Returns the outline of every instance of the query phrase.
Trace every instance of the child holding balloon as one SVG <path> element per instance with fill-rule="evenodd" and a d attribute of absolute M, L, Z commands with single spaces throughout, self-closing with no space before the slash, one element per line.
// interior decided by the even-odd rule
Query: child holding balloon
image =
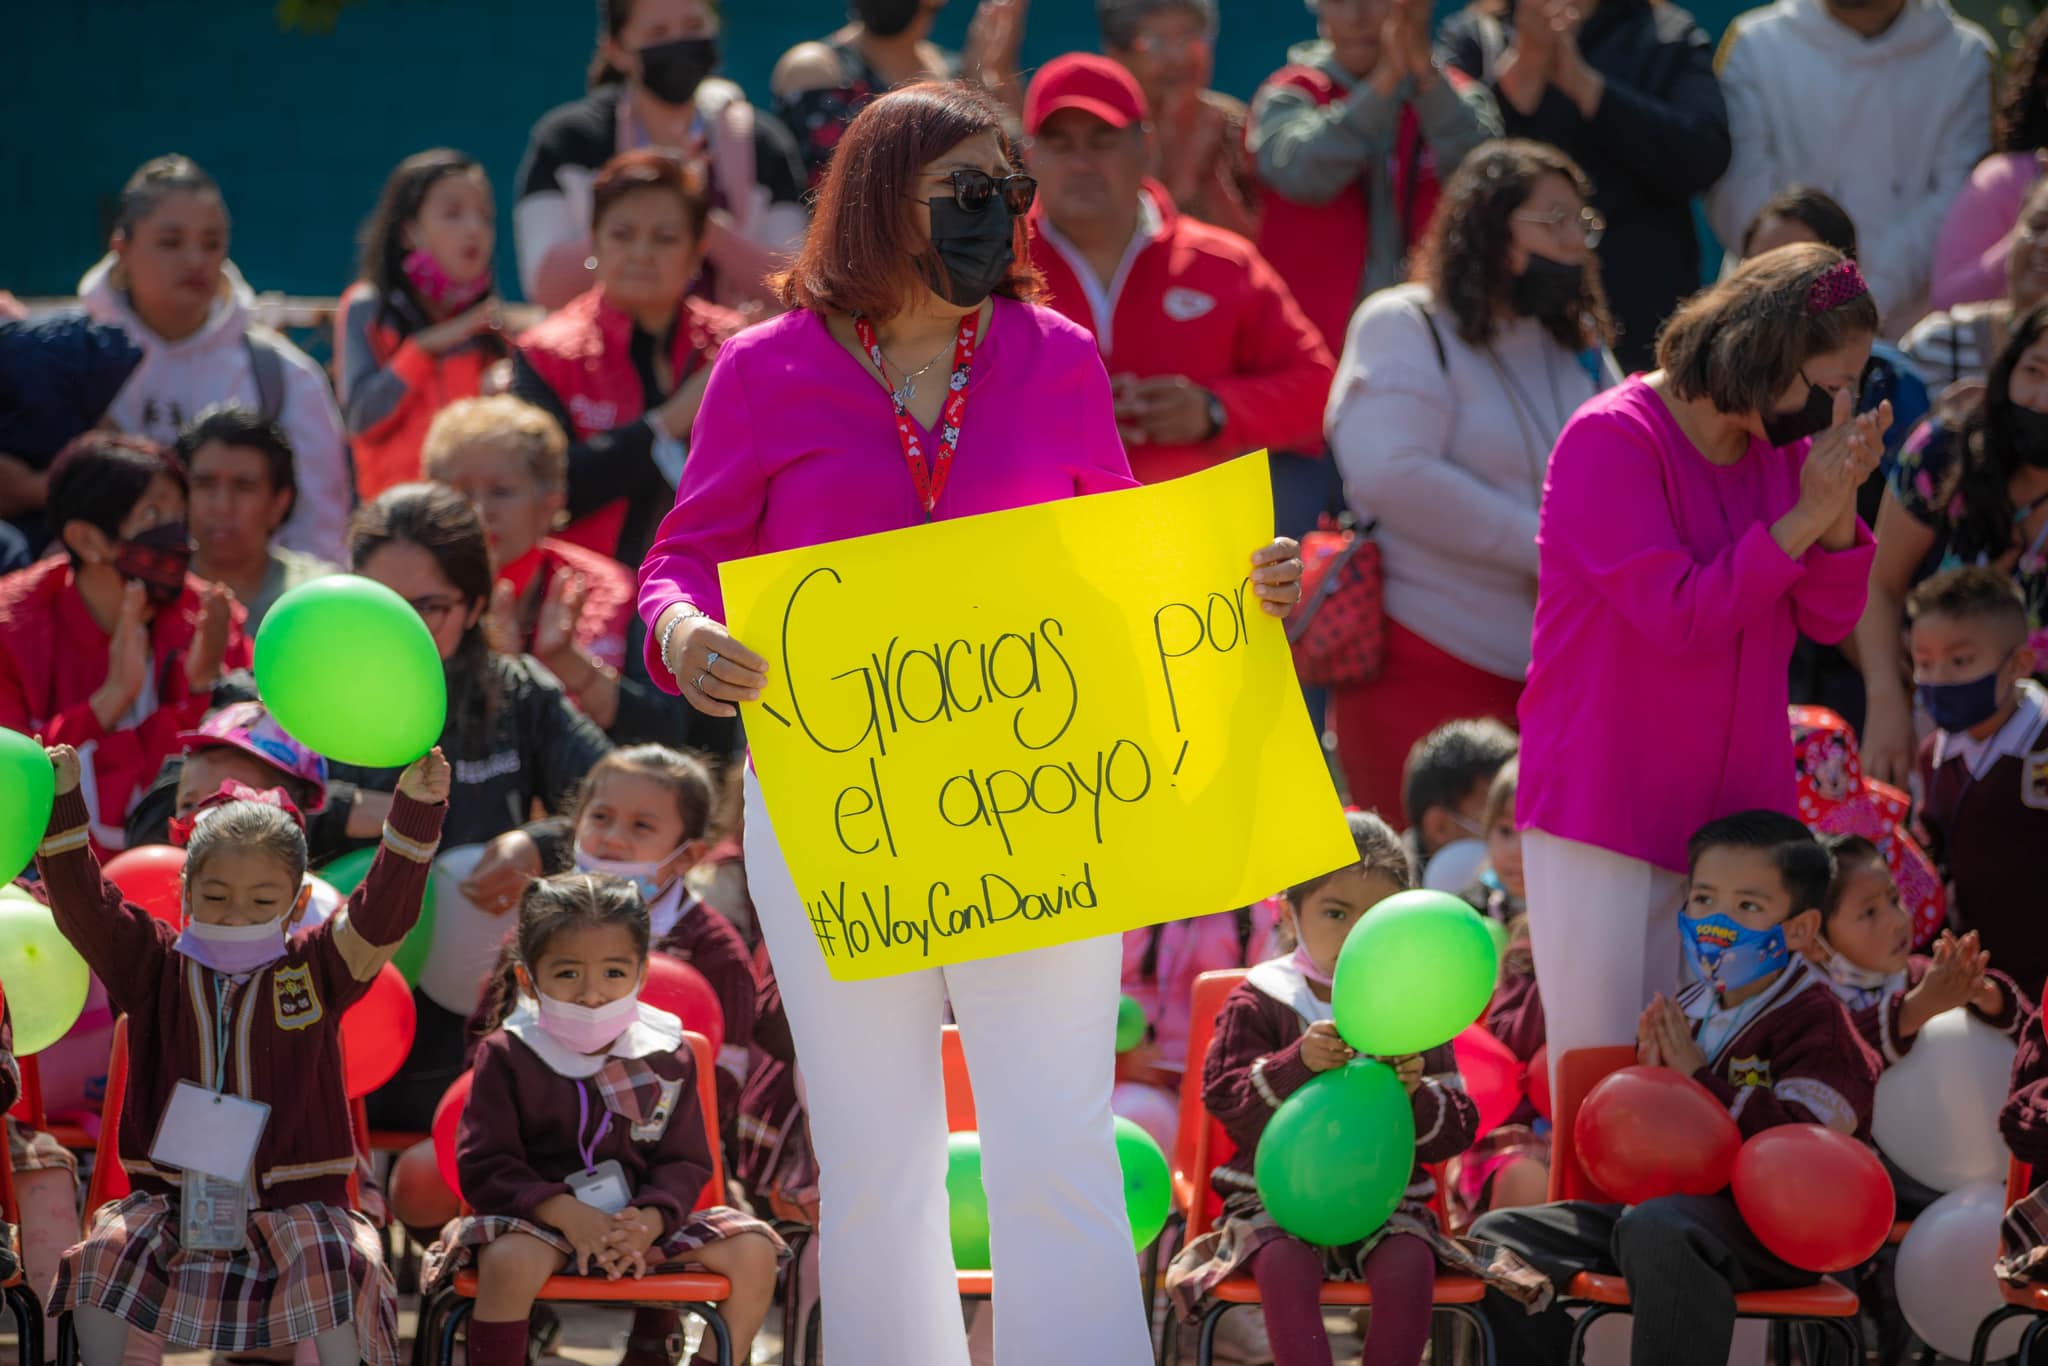
<path fill-rule="evenodd" d="M 1416 1145 L 1413 1167 L 1399 1205 L 1382 1230 L 1348 1247 L 1314 1247 L 1276 1225 L 1254 1186 L 1253 1160 L 1268 1123 L 1285 1100 L 1319 1074 L 1343 1067 L 1356 1056 L 1335 1030 L 1330 989 L 1338 954 L 1351 930 L 1380 902 L 1413 886 L 1412 865 L 1400 837 L 1375 814 L 1353 811 L 1348 818 L 1360 859 L 1289 890 L 1283 917 L 1296 945 L 1290 955 L 1258 963 L 1225 1002 L 1204 1067 L 1204 1101 L 1238 1148 L 1235 1158 L 1214 1170 L 1213 1184 L 1225 1203 L 1219 1227 L 1183 1248 L 1168 1271 L 1167 1288 L 1181 1312 L 1191 1317 L 1211 1287 L 1248 1266 L 1259 1287 L 1275 1366 L 1324 1366 L 1332 1360 L 1318 1298 L 1324 1279 L 1365 1280 L 1372 1288 L 1374 1309 L 1364 1349 L 1366 1360 L 1387 1366 L 1413 1366 L 1421 1360 L 1430 1327 L 1432 1289 L 1439 1263 L 1488 1279 L 1508 1294 L 1540 1297 L 1546 1288 L 1531 1270 L 1503 1260 L 1485 1261 L 1441 1232 L 1429 1207 L 1436 1185 L 1425 1164 L 1441 1163 L 1471 1144 L 1478 1110 L 1456 1081 L 1455 1061 L 1447 1044 L 1424 1054 L 1389 1059 L 1413 1105 Z"/>
<path fill-rule="evenodd" d="M 134 1193 L 99 1212 L 83 1242 L 66 1254 L 49 1301 L 52 1312 L 71 1311 L 87 1366 L 117 1366 L 132 1327 L 181 1347 L 237 1352 L 311 1338 L 323 1366 L 396 1366 L 396 1297 L 377 1234 L 349 1205 L 348 1178 L 356 1168 L 339 1045 L 342 1014 L 365 992 L 417 916 L 447 797 L 450 768 L 436 749 L 404 770 L 372 869 L 340 914 L 288 941 L 287 926 L 304 906 L 306 849 L 302 823 L 289 805 L 236 799 L 210 805 L 194 824 L 182 880 L 182 930 L 121 899 L 91 854 L 78 757 L 67 745 L 49 749 L 57 797 L 38 862 L 57 924 L 105 985 L 111 1004 L 129 1018 L 131 1058 L 118 1146 Z"/>
<path fill-rule="evenodd" d="M 517 932 L 519 994 L 501 1002 L 492 1033 L 480 1044 L 457 1142 L 457 1169 L 465 1197 L 476 1212 L 451 1224 L 427 1258 L 422 1290 L 429 1292 L 474 1260 L 480 1278 L 469 1338 L 470 1366 L 523 1366 L 533 1298 L 547 1278 L 568 1270 L 616 1281 L 678 1260 L 728 1277 L 733 1293 L 721 1306 L 736 1361 L 745 1361 L 772 1299 L 782 1242 L 766 1224 L 725 1206 L 697 1207 L 713 1168 L 689 1050 L 676 1017 L 639 1002 L 651 941 L 647 908 L 630 882 L 603 874 L 573 873 L 531 882 L 522 896 Z M 632 1342 L 630 1360 L 661 1352 L 661 1345 Z M 714 1361 L 709 1338 L 698 1360 Z"/>
<path fill-rule="evenodd" d="M 1660 995 L 1641 1014 L 1637 1047 L 1639 1064 L 1694 1081 L 1730 1112 L 1743 1139 L 1779 1126 L 1818 1124 L 1867 1142 L 1878 1066 L 1821 970 L 1801 957 L 1815 937 L 1834 870 L 1830 854 L 1798 820 L 1774 811 L 1750 811 L 1708 823 L 1690 840 L 1687 902 L 1679 913 L 1681 942 L 1698 980 L 1673 1001 Z M 1726 1192 L 1711 1195 L 1666 1195 L 1631 1206 L 1578 1201 L 1491 1213 L 1474 1224 L 1473 1236 L 1518 1252 L 1563 1288 L 1581 1271 L 1624 1276 L 1633 1301 L 1631 1360 L 1669 1366 L 1725 1366 L 1734 1334 L 1736 1292 L 1809 1286 L 1819 1278 L 1769 1251 Z M 1529 1316 L 1521 1306 L 1489 1292 L 1484 1308 L 1507 1361 L 1564 1363 L 1574 1326 L 1563 1308 Z M 1585 1161 L 1601 1137 L 1582 1123 L 1574 1128 Z"/>

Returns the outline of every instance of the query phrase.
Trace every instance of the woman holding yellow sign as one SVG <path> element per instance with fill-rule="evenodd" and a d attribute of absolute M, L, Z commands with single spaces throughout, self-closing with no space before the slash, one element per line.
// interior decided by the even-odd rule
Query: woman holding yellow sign
<path fill-rule="evenodd" d="M 1023 219 L 1036 189 L 1003 144 L 1001 106 L 975 86 L 924 84 L 886 94 L 856 117 L 834 156 L 802 254 L 776 284 L 791 313 L 734 337 L 720 356 L 705 393 L 678 497 L 641 572 L 650 672 L 705 714 L 727 716 L 763 695 L 767 661 L 725 631 L 718 565 L 744 557 L 1133 486 L 1098 350 L 1089 334 L 1031 302 L 1040 284 L 1028 265 Z M 997 1355 L 1001 1362 L 1087 1361 L 1132 1366 L 1152 1358 L 1109 1114 L 1121 947 L 1115 936 L 867 980 L 837 981 L 828 973 L 751 771 L 747 773 L 746 852 L 750 889 L 772 952 L 805 1080 L 821 1180 L 828 1355 L 942 1366 L 967 1366 L 942 1183 L 948 1159 L 938 1031 L 950 1001 L 975 1081 L 998 1278 Z M 1293 541 L 1276 540 L 1253 554 L 1251 580 L 1263 610 L 1278 618 L 1298 598 L 1301 567 Z"/>

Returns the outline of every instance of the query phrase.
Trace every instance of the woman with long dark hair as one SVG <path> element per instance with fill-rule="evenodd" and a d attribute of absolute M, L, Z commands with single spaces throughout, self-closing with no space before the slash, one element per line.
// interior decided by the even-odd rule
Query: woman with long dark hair
<path fill-rule="evenodd" d="M 729 341 L 705 391 L 677 500 L 641 573 L 649 671 L 698 709 L 719 716 L 761 696 L 766 661 L 725 630 L 717 566 L 742 557 L 1132 486 L 1106 375 L 1092 337 L 1056 314 L 1036 306 L 1023 219 L 1036 190 L 1004 139 L 1002 106 L 971 85 L 917 84 L 882 96 L 856 117 L 832 161 L 802 255 L 777 284 L 791 312 Z M 745 818 L 748 883 L 775 965 L 804 1077 L 823 1188 L 821 1254 L 828 1358 L 965 1366 L 967 1356 L 946 1229 L 944 1101 L 938 1035 L 948 999 L 961 1025 L 978 1099 L 991 1224 L 1000 1262 L 997 1355 L 1002 1361 L 1136 1364 L 1152 1358 L 1111 1135 L 1110 1100 L 1120 944 L 1114 936 L 865 981 L 831 977 L 749 767 Z M 1260 606 L 1277 615 L 1299 597 L 1300 564 L 1292 541 L 1246 549 Z"/>
<path fill-rule="evenodd" d="M 1544 144 L 1503 139 L 1472 152 L 1451 179 L 1419 261 L 1417 282 L 1371 295 L 1353 317 L 1328 407 L 1326 430 L 1359 523 L 1378 521 L 1389 632 L 1384 670 L 1375 682 L 1333 693 L 1332 714 L 1352 801 L 1399 819 L 1404 764 L 1414 743 L 1446 720 L 1476 715 L 1513 721 L 1527 668 L 1529 632 L 1536 599 L 1537 519 L 1551 447 L 1575 409 L 1620 376 L 1604 346 L 1612 334 L 1594 251 L 1603 234 L 1585 174 L 1567 156 Z M 1421 831 L 1422 854 L 1456 834 Z"/>
<path fill-rule="evenodd" d="M 494 585 L 484 527 L 468 500 L 442 484 L 397 485 L 357 511 L 350 527 L 350 562 L 354 572 L 392 589 L 419 613 L 443 658 L 448 690 L 447 722 L 438 743 L 454 769 L 442 849 L 482 844 L 528 820 L 535 808 L 565 815 L 571 794 L 589 768 L 612 747 L 601 731 L 566 699 L 558 682 L 530 658 L 491 651 L 481 625 Z M 430 1126 L 434 1106 L 461 1069 L 464 1016 L 415 991 L 419 1022 L 413 1050 L 397 1076 L 368 1100 L 373 1125 L 421 1132 Z M 329 817 L 346 819 L 349 836 L 367 842 L 383 827 L 399 772 L 332 764 L 329 787 Z M 488 974 L 489 962 L 474 965 L 479 986 Z M 485 911 L 509 912 L 515 899 L 509 898 Z"/>
<path fill-rule="evenodd" d="M 2048 645 L 2041 632 L 2048 617 L 2048 303 L 2019 316 L 1980 396 L 1958 420 L 1937 416 L 1917 430 L 1902 450 L 1878 516 L 1878 552 L 1872 567 L 1868 600 L 1855 636 L 1869 708 L 1860 750 L 1866 774 L 1903 786 L 1913 773 L 1916 738 L 1901 639 L 1904 600 L 1914 584 L 1942 569 L 1975 564 L 1992 565 L 2011 574 L 2026 600 L 2035 648 Z"/>

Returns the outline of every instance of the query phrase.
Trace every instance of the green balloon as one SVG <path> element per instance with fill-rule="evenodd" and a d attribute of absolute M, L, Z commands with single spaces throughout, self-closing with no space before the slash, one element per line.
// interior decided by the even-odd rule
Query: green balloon
<path fill-rule="evenodd" d="M 30 865 L 48 827 L 53 807 L 54 775 L 46 751 L 29 736 L 0 727 L 0 882 L 10 882 Z"/>
<path fill-rule="evenodd" d="M 425 885 L 420 916 L 400 944 L 390 960 L 408 984 L 416 984 L 431 945 L 434 917 L 434 878 L 431 871 Z M 366 877 L 377 850 L 374 845 L 343 854 L 314 872 L 345 897 L 356 889 Z"/>
<path fill-rule="evenodd" d="M 1412 1103 L 1393 1068 L 1375 1059 L 1360 1059 L 1315 1077 L 1281 1104 L 1259 1140 L 1254 1163 L 1254 1184 L 1276 1224 L 1314 1246 L 1339 1247 L 1360 1241 L 1381 1227 L 1400 1203 L 1412 1173 L 1416 1148 Z"/>
<path fill-rule="evenodd" d="M 261 698 L 280 725 L 300 743 L 334 761 L 372 768 L 398 767 L 411 763 L 437 743 L 446 721 L 446 684 L 439 650 L 420 616 L 403 598 L 377 582 L 354 575 L 333 575 L 288 591 L 266 613 L 255 642 L 255 673 Z"/>
<path fill-rule="evenodd" d="M 949 1135 L 946 1186 L 949 1203 L 951 1239 L 956 1268 L 963 1271 L 988 1271 L 991 1267 L 988 1203 L 982 1181 L 982 1163 L 978 1132 L 957 1132 Z"/>
<path fill-rule="evenodd" d="M 1494 944 L 1497 960 L 1504 960 L 1510 946 L 1508 927 L 1502 922 L 1487 916 L 1482 916 L 1482 923 Z"/>
<path fill-rule="evenodd" d="M 1362 1054 L 1384 1057 L 1406 1056 L 1446 1043 L 1479 1018 L 1494 993 L 1500 959 L 1483 917 L 1459 897 L 1434 891 L 1407 891 L 1379 902 L 1359 921 L 1343 944 L 1333 976 L 1332 1005 L 1336 1028 L 1346 1043 Z"/>
<path fill-rule="evenodd" d="M 1170 1170 L 1167 1159 L 1156 1140 L 1134 1121 L 1122 1116 L 1115 1116 L 1115 1140 L 1123 1177 L 1125 1199 L 1136 1248 L 1141 1251 L 1158 1237 L 1168 1219 L 1172 1199 Z"/>
<path fill-rule="evenodd" d="M 1127 995 L 1122 995 L 1119 1002 L 1115 1041 L 1115 1051 L 1120 1054 L 1134 1050 L 1144 1039 L 1148 1024 L 1143 1008 L 1138 1001 Z"/>
<path fill-rule="evenodd" d="M 58 929 L 51 912 L 20 887 L 0 885 L 0 990 L 4 990 L 13 1028 L 14 1053 L 20 1057 L 37 1053 L 62 1039 L 82 1013 L 89 988 L 89 972 L 83 959 Z"/>

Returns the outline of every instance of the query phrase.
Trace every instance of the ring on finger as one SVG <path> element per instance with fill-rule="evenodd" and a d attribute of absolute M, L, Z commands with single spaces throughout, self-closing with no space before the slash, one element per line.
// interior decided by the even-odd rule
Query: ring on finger
<path fill-rule="evenodd" d="M 701 693 L 705 692 L 705 684 L 707 676 L 705 672 L 700 671 L 693 682 L 693 686 L 695 690 Z"/>
<path fill-rule="evenodd" d="M 706 663 L 706 671 L 708 671 L 716 666 L 722 656 L 717 650 L 712 650 L 708 652 Z"/>

